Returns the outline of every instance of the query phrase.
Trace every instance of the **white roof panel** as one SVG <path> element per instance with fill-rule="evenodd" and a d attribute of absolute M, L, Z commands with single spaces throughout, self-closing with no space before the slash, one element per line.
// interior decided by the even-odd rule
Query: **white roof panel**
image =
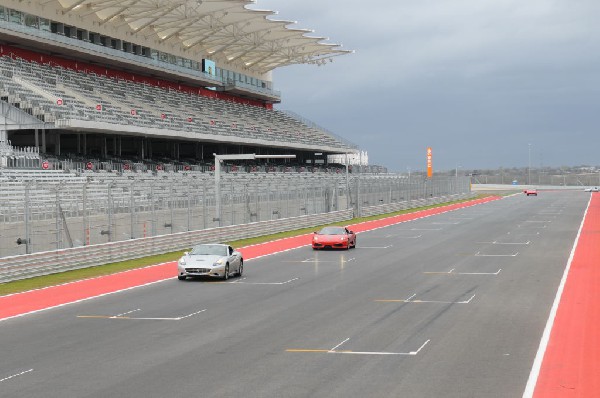
<path fill-rule="evenodd" d="M 143 36 L 146 40 L 155 39 L 173 46 L 179 46 L 180 50 L 195 58 L 209 58 L 220 59 L 232 64 L 236 64 L 258 73 L 264 73 L 281 66 L 304 63 L 321 63 L 329 58 L 351 52 L 343 49 L 337 44 L 323 43 L 326 38 L 305 36 L 310 30 L 289 28 L 296 22 L 273 20 L 266 18 L 276 14 L 275 11 L 250 9 L 246 6 L 255 2 L 248 0 L 57 0 L 64 12 L 88 16 L 95 15 L 100 24 L 109 24 L 122 28 L 126 26 L 135 37 Z"/>

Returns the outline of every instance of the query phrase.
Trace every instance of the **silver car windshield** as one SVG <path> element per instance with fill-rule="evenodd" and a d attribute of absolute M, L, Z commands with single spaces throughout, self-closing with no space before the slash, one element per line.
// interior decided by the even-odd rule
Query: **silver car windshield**
<path fill-rule="evenodd" d="M 345 228 L 341 227 L 325 227 L 318 232 L 318 234 L 323 235 L 342 235 L 346 234 L 346 232 Z"/>
<path fill-rule="evenodd" d="M 199 245 L 194 247 L 190 253 L 190 255 L 211 255 L 228 256 L 228 250 L 227 246 L 219 245 Z"/>

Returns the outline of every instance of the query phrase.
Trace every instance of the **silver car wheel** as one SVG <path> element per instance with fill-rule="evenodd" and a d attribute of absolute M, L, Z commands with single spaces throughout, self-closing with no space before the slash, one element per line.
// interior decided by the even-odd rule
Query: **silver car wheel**
<path fill-rule="evenodd" d="M 226 264 L 224 271 L 223 280 L 228 280 L 229 276 L 229 264 Z"/>
<path fill-rule="evenodd" d="M 243 273 L 243 260 L 240 260 L 240 262 L 237 275 L 239 276 L 237 277 L 241 277 Z"/>

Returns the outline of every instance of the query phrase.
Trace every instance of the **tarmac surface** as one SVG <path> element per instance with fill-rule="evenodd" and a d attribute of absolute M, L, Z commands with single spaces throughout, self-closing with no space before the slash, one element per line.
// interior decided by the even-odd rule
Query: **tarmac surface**
<path fill-rule="evenodd" d="M 246 261 L 244 275 L 225 282 L 213 280 L 178 281 L 174 276 L 158 282 L 0 321 L 0 397 L 431 397 L 522 397 L 549 315 L 590 198 L 589 192 L 541 192 L 536 198 L 517 195 L 367 231 L 358 234 L 357 248 L 346 251 L 313 251 L 308 245 Z"/>

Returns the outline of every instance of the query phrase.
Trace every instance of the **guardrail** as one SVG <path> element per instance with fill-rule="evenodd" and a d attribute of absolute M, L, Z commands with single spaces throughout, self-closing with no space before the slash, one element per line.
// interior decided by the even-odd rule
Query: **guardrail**
<path fill-rule="evenodd" d="M 95 245 L 0 258 L 0 283 L 84 268 L 187 249 L 196 244 L 211 242 L 223 242 L 248 238 L 353 219 L 353 210 L 340 211 L 268 221 L 259 222 L 164 235 Z"/>
<path fill-rule="evenodd" d="M 199 243 L 232 241 L 237 240 L 348 220 L 354 218 L 353 209 L 340 211 L 236 225 L 136 239 L 73 248 L 0 258 L 0 283 L 84 268 L 187 249 Z M 431 198 L 406 201 L 362 208 L 362 216 L 376 215 L 475 197 L 476 193 L 464 193 Z"/>

